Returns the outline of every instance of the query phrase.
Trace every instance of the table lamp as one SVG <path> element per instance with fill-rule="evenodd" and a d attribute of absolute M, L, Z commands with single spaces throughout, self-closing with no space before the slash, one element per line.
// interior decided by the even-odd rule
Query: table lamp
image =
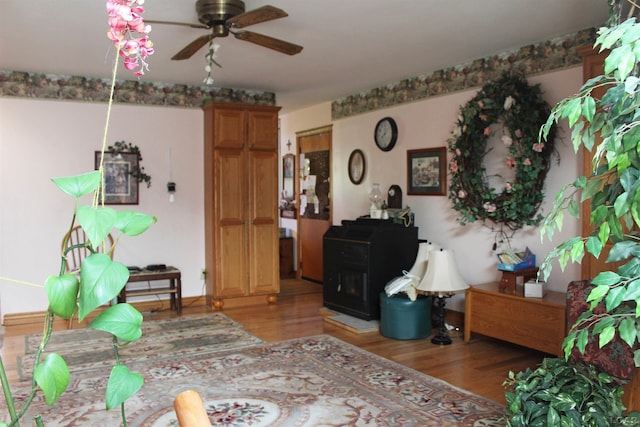
<path fill-rule="evenodd" d="M 445 321 L 445 299 L 468 288 L 468 284 L 462 278 L 457 268 L 453 251 L 444 249 L 430 251 L 425 275 L 417 287 L 417 292 L 420 293 L 437 297 L 437 307 L 439 311 L 439 321 L 440 321 L 438 334 L 430 342 L 441 345 L 448 345 L 452 343 L 447 331 Z"/>

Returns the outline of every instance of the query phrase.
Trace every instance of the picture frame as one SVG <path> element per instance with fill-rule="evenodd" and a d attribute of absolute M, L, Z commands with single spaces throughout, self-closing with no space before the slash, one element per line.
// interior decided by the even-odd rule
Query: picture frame
<path fill-rule="evenodd" d="M 103 164 L 104 172 L 104 204 L 138 205 L 138 180 L 130 173 L 139 167 L 139 158 L 138 153 L 121 152 L 116 155 L 106 152 Z M 101 151 L 95 151 L 95 170 L 99 169 L 101 161 L 102 155 Z"/>
<path fill-rule="evenodd" d="M 439 196 L 446 195 L 446 170 L 447 166 L 446 157 L 446 147 L 439 147 L 437 148 L 419 149 L 407 151 L 407 190 L 408 195 L 434 195 Z"/>
<path fill-rule="evenodd" d="M 363 180 L 365 175 L 366 169 L 366 164 L 364 154 L 361 149 L 356 149 L 349 155 L 348 166 L 348 175 L 351 182 L 355 185 L 359 185 Z"/>

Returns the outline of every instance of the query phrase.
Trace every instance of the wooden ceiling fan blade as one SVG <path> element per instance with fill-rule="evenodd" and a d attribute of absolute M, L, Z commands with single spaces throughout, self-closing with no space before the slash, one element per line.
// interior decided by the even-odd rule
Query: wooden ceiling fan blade
<path fill-rule="evenodd" d="M 170 59 L 175 60 L 183 60 L 188 59 L 215 37 L 212 33 L 199 37 L 190 43 Z"/>
<path fill-rule="evenodd" d="M 266 5 L 259 8 L 235 16 L 228 19 L 226 23 L 231 26 L 237 28 L 242 28 L 259 23 L 281 18 L 289 16 L 286 12 L 281 9 L 268 5 Z"/>
<path fill-rule="evenodd" d="M 302 51 L 304 47 L 268 36 L 248 31 L 243 31 L 241 32 L 233 32 L 232 34 L 238 39 L 246 41 L 289 55 L 294 55 Z"/>
<path fill-rule="evenodd" d="M 173 25 L 191 27 L 189 28 L 203 29 L 207 29 L 210 28 L 206 26 L 201 24 L 197 24 L 180 22 L 171 21 L 151 20 L 145 20 L 145 23 L 152 24 Z"/>

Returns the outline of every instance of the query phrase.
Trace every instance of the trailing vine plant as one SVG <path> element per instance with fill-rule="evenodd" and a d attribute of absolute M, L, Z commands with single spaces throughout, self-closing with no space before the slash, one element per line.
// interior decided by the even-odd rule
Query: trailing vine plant
<path fill-rule="evenodd" d="M 544 218 L 537 212 L 545 196 L 542 191 L 554 148 L 554 137 L 555 127 L 550 127 L 547 140 L 541 143 L 537 139 L 540 127 L 544 124 L 550 113 L 550 106 L 542 99 L 539 85 L 530 86 L 522 76 L 505 74 L 499 80 L 486 83 L 476 95 L 461 108 L 456 125 L 448 142 L 451 159 L 449 165 L 450 176 L 449 197 L 459 215 L 458 222 L 463 225 L 478 221 L 494 230 L 492 223 L 498 226 L 497 234 L 508 241 L 509 235 L 527 225 L 538 225 Z M 506 167 L 515 171 L 515 179 L 504 182 L 504 188 L 500 193 L 489 185 L 487 172 L 482 160 L 493 151 L 488 146 L 489 138 L 499 134 L 502 143 L 508 148 L 508 154 L 504 160 Z"/>
<path fill-rule="evenodd" d="M 138 183 L 145 182 L 149 189 L 151 185 L 151 177 L 145 173 L 144 167 L 139 164 L 143 160 L 138 146 L 126 141 L 117 141 L 112 145 L 107 147 L 107 151 L 113 156 L 116 156 L 121 153 L 132 153 L 137 155 L 138 163 L 137 165 L 133 165 L 129 173 L 129 174 L 135 178 Z"/>
<path fill-rule="evenodd" d="M 103 164 L 98 169 L 81 175 L 52 178 L 53 183 L 63 192 L 75 199 L 71 221 L 64 226 L 70 231 L 77 223 L 81 226 L 89 240 L 83 245 L 91 255 L 85 257 L 78 272 L 66 272 L 66 256 L 73 246 L 59 253 L 61 260 L 59 272 L 48 277 L 44 285 L 49 304 L 45 317 L 43 335 L 35 355 L 31 388 L 27 395 L 18 399 L 14 399 L 3 362 L 0 357 L 0 379 L 8 413 L 2 415 L 0 426 L 10 426 L 19 425 L 36 396 L 42 392 L 47 405 L 53 405 L 67 388 L 70 378 L 70 371 L 63 357 L 55 352 L 42 357 L 52 334 L 55 315 L 66 320 L 76 316 L 81 321 L 94 312 L 99 312 L 88 327 L 113 334 L 113 351 L 115 363 L 110 373 L 105 392 L 105 409 L 120 408 L 122 424 L 127 425 L 124 402 L 141 388 L 144 380 L 140 374 L 131 371 L 121 362 L 118 352 L 119 347 L 140 338 L 143 317 L 131 304 L 121 303 L 105 307 L 117 297 L 129 279 L 129 271 L 125 265 L 111 260 L 109 254 L 99 252 L 98 248 L 109 233 L 116 231 L 115 247 L 123 235 L 135 236 L 147 230 L 157 220 L 152 215 L 126 210 L 116 210 L 104 206 L 99 195 L 104 193 Z M 145 58 L 153 52 L 152 44 L 147 35 L 150 29 L 141 18 L 143 0 L 106 0 L 110 29 L 107 36 L 114 42 L 118 52 L 114 64 L 106 122 L 101 151 L 104 156 L 120 55 L 124 58 L 124 67 L 140 76 L 147 67 Z M 79 205 L 79 200 L 92 192 L 94 196 L 91 205 Z M 37 426 L 45 425 L 39 415 L 34 415 L 34 421 Z M 0 280 L 25 283 L 14 279 L 0 278 Z M 3 419 L 8 415 L 8 423 Z M 31 284 L 38 287 L 43 285 Z"/>

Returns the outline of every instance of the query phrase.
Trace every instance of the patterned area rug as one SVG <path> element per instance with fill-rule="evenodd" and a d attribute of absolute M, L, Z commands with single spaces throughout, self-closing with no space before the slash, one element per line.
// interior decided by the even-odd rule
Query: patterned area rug
<path fill-rule="evenodd" d="M 145 383 L 140 392 L 126 403 L 128 425 L 156 427 L 178 426 L 172 406 L 174 397 L 186 389 L 197 390 L 203 398 L 213 426 L 289 427 L 316 426 L 330 427 L 343 426 L 401 426 L 405 427 L 450 426 L 466 426 L 483 427 L 504 425 L 502 405 L 456 388 L 446 383 L 367 352 L 330 336 L 322 335 L 238 349 L 153 360 L 135 361 L 128 365 L 145 376 Z M 119 410 L 105 411 L 103 393 L 107 378 L 94 371 L 74 372 L 70 388 L 53 408 L 48 408 L 38 399 L 32 412 L 41 412 L 46 426 L 119 426 Z M 16 395 L 23 398 L 27 387 Z"/>
<path fill-rule="evenodd" d="M 119 354 L 122 361 L 129 366 L 132 362 L 156 361 L 247 347 L 263 343 L 263 341 L 243 330 L 241 325 L 219 312 L 205 315 L 187 316 L 178 318 L 143 322 L 143 338 L 120 349 Z M 77 373 L 99 369 L 108 370 L 113 366 L 112 338 L 110 334 L 92 329 L 54 331 L 44 354 L 55 352 L 64 357 L 72 372 Z M 30 379 L 36 350 L 41 340 L 41 333 L 25 337 L 26 355 L 20 357 L 18 366 L 21 379 Z"/>

